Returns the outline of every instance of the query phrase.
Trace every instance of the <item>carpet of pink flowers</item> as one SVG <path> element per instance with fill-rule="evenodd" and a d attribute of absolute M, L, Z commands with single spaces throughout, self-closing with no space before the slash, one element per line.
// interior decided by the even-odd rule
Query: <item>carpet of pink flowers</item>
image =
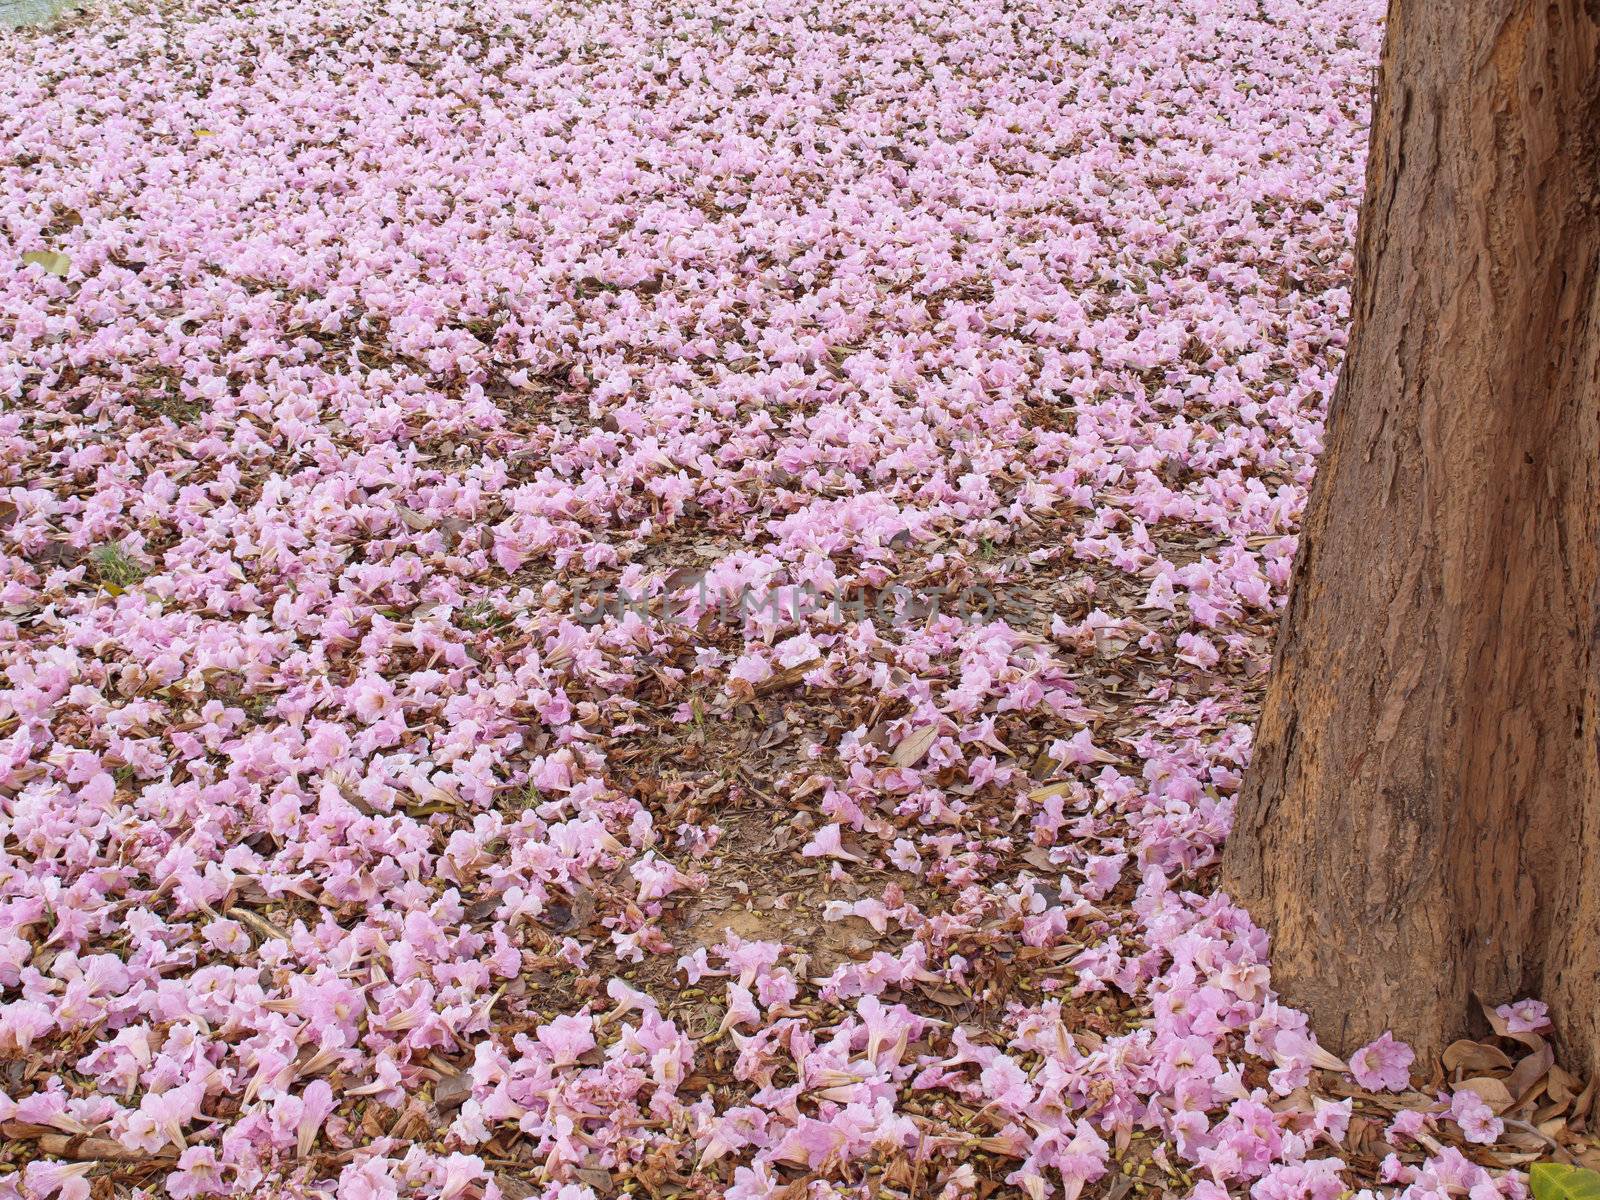
<path fill-rule="evenodd" d="M 1380 6 L 1372 0 L 926 0 L 365 2 L 361 0 L 123 6 L 0 41 L 0 219 L 11 258 L 0 269 L 0 1114 L 9 1141 L 0 1197 L 724 1197 L 1184 1195 L 1329 1200 L 1365 1186 L 1482 1200 L 1522 1196 L 1514 1174 L 1479 1165 L 1502 1124 L 1474 1091 L 1411 1093 L 1410 1052 L 1385 1040 L 1341 1064 L 1271 992 L 1265 936 L 1213 887 L 1342 344 Z M 1542 1014 L 1527 1004 L 1505 1018 L 1535 1040 Z"/>

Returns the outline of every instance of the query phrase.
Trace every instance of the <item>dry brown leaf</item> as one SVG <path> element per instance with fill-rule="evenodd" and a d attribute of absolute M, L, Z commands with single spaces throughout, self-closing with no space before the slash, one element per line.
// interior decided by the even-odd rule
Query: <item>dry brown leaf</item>
<path fill-rule="evenodd" d="M 1503 1081 L 1489 1076 L 1480 1076 L 1465 1080 L 1459 1084 L 1457 1090 L 1469 1090 L 1481 1097 L 1496 1115 L 1506 1112 L 1516 1098 Z"/>
<path fill-rule="evenodd" d="M 1548 1148 L 1550 1143 L 1533 1128 L 1516 1123 L 1508 1123 L 1502 1136 L 1502 1142 L 1510 1145 L 1521 1151 L 1543 1154 Z"/>
<path fill-rule="evenodd" d="M 441 1113 L 447 1112 L 459 1107 L 471 1096 L 472 1082 L 470 1075 L 462 1073 L 444 1075 L 433 1088 L 434 1107 Z"/>
<path fill-rule="evenodd" d="M 1543 1151 L 1510 1152 L 1502 1150 L 1483 1150 L 1478 1152 L 1478 1156 L 1488 1165 L 1505 1169 L 1520 1167 L 1544 1157 Z"/>
<path fill-rule="evenodd" d="M 574 1173 L 580 1181 L 595 1191 L 597 1195 L 608 1196 L 616 1192 L 616 1182 L 612 1173 L 599 1168 L 585 1167 L 577 1169 Z"/>
<path fill-rule="evenodd" d="M 1554 1057 L 1552 1049 L 1541 1041 L 1539 1048 L 1519 1061 L 1505 1081 L 1506 1086 L 1514 1098 L 1514 1107 L 1520 1107 L 1537 1097 L 1552 1066 Z"/>
<path fill-rule="evenodd" d="M 1573 1103 L 1572 1107 L 1571 1120 L 1574 1126 L 1585 1126 L 1587 1122 L 1596 1089 L 1596 1078 L 1591 1078 Z"/>
<path fill-rule="evenodd" d="M 497 1172 L 495 1177 L 501 1193 L 508 1200 L 526 1200 L 538 1194 L 539 1189 L 530 1183 L 502 1172 Z"/>
<path fill-rule="evenodd" d="M 1303 1087 L 1294 1090 L 1288 1095 L 1273 1102 L 1270 1106 L 1276 1114 L 1296 1113 L 1309 1114 L 1313 1109 L 1313 1099 L 1310 1090 Z"/>
<path fill-rule="evenodd" d="M 924 757 L 938 736 L 937 727 L 925 726 L 916 730 L 898 744 L 892 753 L 891 760 L 896 767 L 906 768 L 914 766 Z"/>
<path fill-rule="evenodd" d="M 1463 1039 L 1453 1043 L 1444 1051 L 1443 1060 L 1446 1069 L 1452 1072 L 1460 1071 L 1481 1074 L 1512 1070 L 1512 1061 L 1504 1052 L 1489 1044 Z"/>
<path fill-rule="evenodd" d="M 1021 856 L 1024 862 L 1040 870 L 1047 871 L 1055 869 L 1055 864 L 1051 861 L 1049 849 L 1042 847 L 1032 847 Z"/>
<path fill-rule="evenodd" d="M 819 664 L 815 661 L 811 661 L 776 673 L 752 688 L 754 696 L 761 697 L 783 689 L 803 679 L 804 675 L 816 669 Z"/>
<path fill-rule="evenodd" d="M 1553 1066 L 1549 1074 L 1546 1091 L 1551 1101 L 1565 1108 L 1582 1092 L 1583 1086 L 1579 1080 L 1559 1066 Z"/>

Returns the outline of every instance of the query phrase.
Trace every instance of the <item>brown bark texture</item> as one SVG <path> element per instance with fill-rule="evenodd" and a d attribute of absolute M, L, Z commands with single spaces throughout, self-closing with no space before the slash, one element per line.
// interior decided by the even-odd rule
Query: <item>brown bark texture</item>
<path fill-rule="evenodd" d="M 1323 1043 L 1344 1054 L 1388 1028 L 1415 1044 L 1421 1064 L 1474 1026 L 1475 995 L 1494 1003 L 1532 994 L 1550 1002 L 1569 1068 L 1600 1068 L 1600 527 L 1600 0 L 1391 0 L 1359 230 L 1352 336 L 1307 514 L 1254 757 L 1224 860 L 1225 885 L 1273 935 L 1274 985 L 1309 1014 Z"/>

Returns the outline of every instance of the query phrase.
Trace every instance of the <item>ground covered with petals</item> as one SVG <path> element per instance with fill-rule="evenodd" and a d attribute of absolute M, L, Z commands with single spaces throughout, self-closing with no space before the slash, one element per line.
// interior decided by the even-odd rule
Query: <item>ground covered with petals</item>
<path fill-rule="evenodd" d="M 792 2 L 268 2 L 117 7 L 0 41 L 0 213 L 11 258 L 0 267 L 0 1162 L 0 1197 L 120 1196 L 958 1198 L 1154 1194 L 1326 1200 L 1366 1187 L 1494 1200 L 1586 1094 L 1551 1065 L 1536 1004 L 1497 1013 L 1501 1039 L 1459 1052 L 1449 1080 L 1386 1041 L 1341 1064 L 1272 995 L 1265 937 L 1213 887 L 1343 339 L 1379 5 L 1370 0 Z"/>

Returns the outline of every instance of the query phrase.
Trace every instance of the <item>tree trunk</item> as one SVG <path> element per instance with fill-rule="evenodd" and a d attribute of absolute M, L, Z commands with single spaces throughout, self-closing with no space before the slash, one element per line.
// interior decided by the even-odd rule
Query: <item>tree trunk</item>
<path fill-rule="evenodd" d="M 1475 994 L 1492 1003 L 1532 995 L 1550 1002 L 1570 1068 L 1600 1070 L 1600 457 L 1600 0 L 1391 0 L 1359 230 L 1352 341 L 1330 412 L 1328 442 L 1312 492 L 1255 753 L 1223 864 L 1226 886 L 1272 934 L 1275 986 L 1309 1014 L 1323 1043 L 1345 1054 L 1389 1027 L 1412 1042 L 1422 1062 L 1469 1029 Z"/>

